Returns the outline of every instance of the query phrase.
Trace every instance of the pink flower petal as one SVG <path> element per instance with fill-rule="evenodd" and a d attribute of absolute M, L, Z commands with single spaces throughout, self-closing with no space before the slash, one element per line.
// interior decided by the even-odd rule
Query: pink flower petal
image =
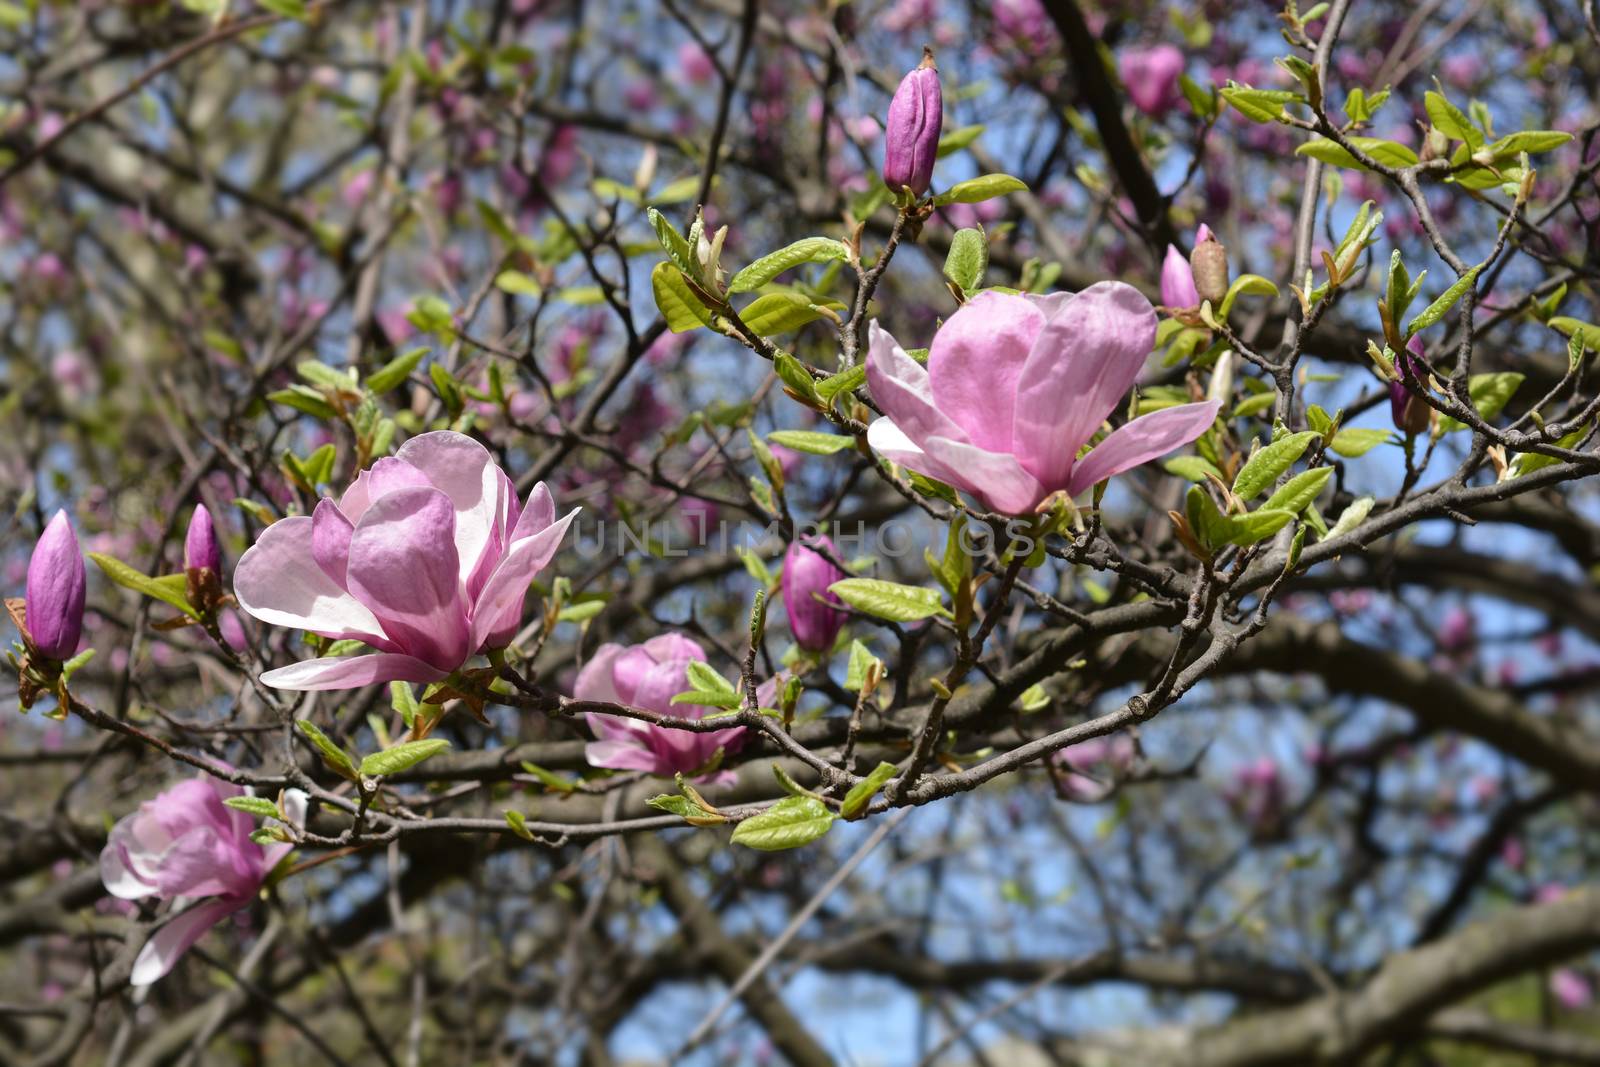
<path fill-rule="evenodd" d="M 1122 401 L 1138 377 L 1155 341 L 1156 317 L 1150 303 L 1134 288 L 1121 282 L 1099 282 L 1064 303 L 1042 330 L 1025 367 L 1017 400 L 1013 438 L 1017 458 L 1047 491 L 1066 487 L 1079 448 Z"/>
<path fill-rule="evenodd" d="M 484 445 L 463 434 L 441 430 L 416 436 L 401 446 L 396 455 L 424 473 L 431 484 L 447 495 L 455 512 L 454 537 L 461 581 L 470 588 L 476 575 L 481 583 L 480 565 L 486 575 L 497 561 L 485 557 L 497 531 L 504 537 L 509 483 Z"/>
<path fill-rule="evenodd" d="M 313 519 L 305 516 L 283 519 L 265 529 L 252 547 L 244 553 L 236 569 L 234 591 L 243 611 L 270 625 L 304 629 L 335 639 L 355 638 L 380 647 L 391 647 L 384 639 L 384 630 L 374 614 L 335 582 L 318 566 L 315 558 Z"/>
<path fill-rule="evenodd" d="M 515 542 L 486 581 L 483 592 L 474 605 L 470 636 L 470 647 L 477 650 L 492 638 L 503 644 L 513 636 L 519 623 L 527 590 L 534 577 L 547 566 L 557 553 L 568 529 L 581 509 L 576 509 L 538 533 Z"/>
<path fill-rule="evenodd" d="M 936 405 L 928 370 L 911 358 L 892 337 L 875 322 L 869 323 L 869 350 L 866 363 L 866 378 L 873 397 L 887 417 L 911 440 L 920 443 L 926 436 L 938 435 L 954 440 L 967 440 L 966 432 Z"/>
<path fill-rule="evenodd" d="M 175 917 L 159 929 L 144 946 L 135 961 L 129 980 L 130 986 L 150 985 L 168 973 L 179 959 L 199 938 L 229 915 L 245 906 L 249 899 L 222 898 L 203 903 Z"/>
<path fill-rule="evenodd" d="M 654 753 L 637 743 L 613 740 L 601 740 L 587 743 L 584 750 L 586 762 L 593 767 L 614 769 L 633 770 L 661 773 L 662 769 L 660 761 Z"/>
<path fill-rule="evenodd" d="M 613 670 L 616 660 L 625 650 L 625 646 L 615 643 L 606 643 L 599 647 L 581 669 L 574 685 L 573 694 L 577 700 L 617 703 L 621 702 L 613 681 Z"/>
<path fill-rule="evenodd" d="M 1046 322 L 1044 313 L 1027 298 L 985 291 L 964 305 L 944 322 L 932 341 L 927 368 L 933 398 L 941 412 L 959 424 L 974 445 L 991 452 L 1011 452 L 1013 415 L 1019 379 L 1036 338 Z"/>
<path fill-rule="evenodd" d="M 329 657 L 307 660 L 264 673 L 260 679 L 267 686 L 286 690 L 313 691 L 352 689 L 371 684 L 398 680 L 422 683 L 429 683 L 441 680 L 449 673 L 411 656 L 395 652 L 347 657 Z"/>
<path fill-rule="evenodd" d="M 990 452 L 965 443 L 934 436 L 923 441 L 927 454 L 946 470 L 960 471 L 966 488 L 992 510 L 1009 514 L 1021 514 L 1032 510 L 1048 493 L 1038 480 L 1010 454 Z"/>
<path fill-rule="evenodd" d="M 403 650 L 448 673 L 460 666 L 470 653 L 468 618 L 460 595 L 459 563 L 454 528 L 456 513 L 448 496 L 435 488 L 402 488 L 374 500 L 352 534 L 347 579 L 350 591 L 382 621 L 384 632 Z"/>
<path fill-rule="evenodd" d="M 1137 418 L 1115 430 L 1090 451 L 1073 471 L 1068 490 L 1074 496 L 1098 482 L 1166 454 L 1200 437 L 1214 422 L 1220 405 L 1220 401 L 1207 401 L 1161 409 Z"/>
<path fill-rule="evenodd" d="M 331 499 L 325 498 L 318 502 L 312 516 L 313 525 L 312 550 L 316 563 L 331 580 L 342 588 L 346 586 L 350 542 L 354 529 L 353 523 Z"/>

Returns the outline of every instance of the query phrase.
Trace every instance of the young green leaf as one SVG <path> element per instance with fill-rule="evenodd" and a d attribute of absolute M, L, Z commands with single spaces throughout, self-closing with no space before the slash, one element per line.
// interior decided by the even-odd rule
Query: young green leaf
<path fill-rule="evenodd" d="M 750 848 L 765 851 L 786 850 L 804 845 L 826 834 L 836 818 L 821 801 L 809 796 L 789 796 L 779 801 L 763 813 L 743 820 L 733 831 L 732 841 Z"/>
<path fill-rule="evenodd" d="M 225 806 L 261 818 L 279 818 L 280 814 L 276 804 L 266 798 L 246 795 L 226 798 L 223 802 Z"/>
<path fill-rule="evenodd" d="M 652 293 L 657 307 L 671 332 L 679 334 L 712 324 L 712 314 L 690 288 L 681 271 L 671 263 L 661 261 L 651 272 Z"/>
<path fill-rule="evenodd" d="M 978 203 L 1014 192 L 1026 190 L 1027 184 L 1014 176 L 1002 173 L 985 175 L 958 183 L 933 199 L 936 206 L 943 206 L 953 203 Z"/>
<path fill-rule="evenodd" d="M 357 767 L 351 757 L 329 738 L 312 722 L 303 719 L 296 721 L 295 725 L 306 738 L 316 747 L 329 769 L 340 776 L 352 780 L 358 779 Z"/>
<path fill-rule="evenodd" d="M 375 395 L 381 395 L 404 383 L 429 351 L 426 347 L 418 347 L 397 356 L 367 378 L 365 385 L 369 392 Z"/>
<path fill-rule="evenodd" d="M 365 777 L 378 777 L 398 773 L 413 767 L 434 755 L 449 748 L 450 741 L 440 738 L 430 738 L 425 740 L 407 741 L 365 757 L 360 764 L 360 774 Z"/>
<path fill-rule="evenodd" d="M 1270 496 L 1262 506 L 1262 510 L 1285 510 L 1297 515 L 1316 499 L 1325 487 L 1333 472 L 1332 467 L 1322 467 L 1302 472 L 1292 478 Z"/>
<path fill-rule="evenodd" d="M 945 612 L 938 590 L 900 584 L 878 579 L 850 578 L 834 582 L 828 589 L 847 604 L 876 617 L 898 622 L 915 621 Z"/>
<path fill-rule="evenodd" d="M 768 435 L 768 441 L 796 451 L 818 455 L 830 455 L 851 447 L 856 443 L 854 437 L 811 431 L 797 431 L 787 430 L 774 432 Z"/>
<path fill-rule="evenodd" d="M 730 281 L 728 288 L 731 293 L 749 292 L 767 284 L 785 271 L 804 264 L 847 259 L 849 248 L 841 241 L 819 237 L 803 239 L 760 258 L 735 274 Z"/>
<path fill-rule="evenodd" d="M 1405 334 L 1407 340 L 1421 330 L 1437 323 L 1461 298 L 1473 284 L 1482 267 L 1481 264 L 1471 268 L 1416 317 L 1407 324 Z"/>
<path fill-rule="evenodd" d="M 849 820 L 862 811 L 871 799 L 896 773 L 896 765 L 886 762 L 880 762 L 869 775 L 850 789 L 843 800 L 841 808 L 844 817 Z"/>
<path fill-rule="evenodd" d="M 130 565 L 105 554 L 90 551 L 86 557 L 94 562 L 110 580 L 117 584 L 166 603 L 177 609 L 190 618 L 198 618 L 199 614 L 188 602 L 185 594 L 186 580 L 183 575 L 172 575 L 159 578 L 150 578 Z"/>
<path fill-rule="evenodd" d="M 1282 438 L 1259 449 L 1241 468 L 1233 483 L 1232 490 L 1241 500 L 1248 501 L 1266 489 L 1291 467 L 1320 435 L 1313 431 L 1302 431 Z"/>

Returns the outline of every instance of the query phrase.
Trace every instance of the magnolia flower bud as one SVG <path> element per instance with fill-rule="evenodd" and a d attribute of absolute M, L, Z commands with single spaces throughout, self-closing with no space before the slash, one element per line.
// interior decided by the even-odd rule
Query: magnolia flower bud
<path fill-rule="evenodd" d="M 184 549 L 185 568 L 189 570 L 210 570 L 214 572 L 221 572 L 220 551 L 216 537 L 213 520 L 204 504 L 196 505 L 187 530 Z"/>
<path fill-rule="evenodd" d="M 1190 258 L 1194 287 L 1200 300 L 1211 302 L 1214 308 L 1219 307 L 1228 290 L 1230 280 L 1226 250 L 1208 230 L 1191 253 Z"/>
<path fill-rule="evenodd" d="M 818 652 L 830 650 L 847 615 L 827 604 L 839 604 L 838 598 L 828 591 L 830 585 L 849 576 L 829 559 L 798 541 L 794 541 L 786 552 L 782 580 L 782 594 L 794 639 L 803 648 Z M 833 543 L 824 536 L 812 542 L 836 553 Z M 817 600 L 819 594 L 829 603 Z"/>
<path fill-rule="evenodd" d="M 942 126 L 942 98 L 940 84 L 931 49 L 926 48 L 920 65 L 903 78 L 889 106 L 885 134 L 885 153 L 882 177 L 892 192 L 906 186 L 919 196 L 927 191 L 930 183 Z"/>
<path fill-rule="evenodd" d="M 1431 409 L 1409 382 L 1416 381 L 1420 386 L 1424 370 L 1415 358 L 1424 355 L 1419 338 L 1413 337 L 1395 360 L 1396 369 L 1400 374 L 1400 378 L 1390 383 L 1391 418 L 1396 428 L 1410 435 L 1420 434 L 1428 430 L 1431 419 Z"/>
<path fill-rule="evenodd" d="M 1193 275 L 1192 267 L 1176 246 L 1168 245 L 1160 276 L 1161 304 L 1170 309 L 1188 309 L 1198 307 L 1200 301 Z"/>
<path fill-rule="evenodd" d="M 74 532 L 64 511 L 58 510 L 37 542 L 27 569 L 25 597 L 25 619 L 28 640 L 39 654 L 49 659 L 66 660 L 75 654 L 81 634 L 86 582 L 84 561 Z"/>

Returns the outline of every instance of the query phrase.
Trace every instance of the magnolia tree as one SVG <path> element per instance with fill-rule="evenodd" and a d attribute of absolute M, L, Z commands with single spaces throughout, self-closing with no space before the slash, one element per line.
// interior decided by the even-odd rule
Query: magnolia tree
<path fill-rule="evenodd" d="M 1593 1064 L 1600 904 L 1592 791 L 1600 780 L 1600 516 L 1597 512 L 1600 12 L 1551 0 L 1111 3 L 1106 0 L 496 0 L 34 0 L 0 3 L 0 366 L 11 697 L 0 731 L 0 1062 L 24 1064 L 1140 1064 Z"/>

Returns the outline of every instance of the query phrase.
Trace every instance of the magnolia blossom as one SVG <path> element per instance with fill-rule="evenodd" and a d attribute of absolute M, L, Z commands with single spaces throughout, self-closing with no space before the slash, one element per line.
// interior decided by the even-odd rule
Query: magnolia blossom
<path fill-rule="evenodd" d="M 699 719 L 709 710 L 697 705 L 671 703 L 672 697 L 693 688 L 685 675 L 689 662 L 707 660 L 699 643 L 677 634 L 665 634 L 631 647 L 610 643 L 601 646 L 581 670 L 573 690 L 578 700 L 617 703 L 687 719 Z M 700 732 L 667 728 L 619 716 L 591 713 L 585 717 L 598 740 L 586 744 L 585 757 L 590 766 L 618 769 L 641 770 L 664 776 L 695 771 L 707 765 L 720 747 L 726 753 L 736 752 L 746 740 L 745 727 Z"/>
<path fill-rule="evenodd" d="M 1123 52 L 1119 59 L 1119 73 L 1130 98 L 1139 110 L 1152 117 L 1159 119 L 1174 107 L 1181 98 L 1179 79 L 1184 67 L 1183 53 L 1177 48 L 1167 43 L 1148 49 L 1131 49 Z"/>
<path fill-rule="evenodd" d="M 1175 406 L 1144 415 L 1111 432 L 1085 456 L 1078 455 L 1133 386 L 1155 341 L 1156 319 L 1151 305 L 1135 288 L 1119 282 L 1100 282 L 1083 291 L 1042 296 L 982 292 L 952 315 L 933 338 L 926 368 L 914 360 L 874 321 L 865 373 L 873 395 L 885 414 L 869 427 L 868 444 L 888 459 L 972 494 L 993 510 L 1013 514 L 1029 512 L 1056 491 L 1071 495 L 1195 440 L 1211 426 L 1220 404 L 1214 401 Z"/>
<path fill-rule="evenodd" d="M 102 881 L 110 894 L 128 901 L 151 896 L 173 901 L 176 914 L 152 936 L 136 958 L 130 978 L 131 985 L 149 985 L 168 973 L 176 962 L 205 932 L 233 913 L 247 906 L 256 896 L 268 875 L 293 847 L 285 842 L 263 846 L 249 839 L 257 824 L 251 815 L 226 807 L 223 800 L 244 795 L 244 789 L 202 773 L 165 791 L 116 823 L 98 860 Z M 285 793 L 284 814 L 296 825 L 304 824 L 307 797 L 296 789 Z"/>
<path fill-rule="evenodd" d="M 320 501 L 311 517 L 289 517 L 268 527 L 240 560 L 235 575 L 235 595 L 242 609 L 265 623 L 306 629 L 331 639 L 358 639 L 380 651 L 375 655 L 313 659 L 265 673 L 261 681 L 277 688 L 304 690 L 345 689 L 394 680 L 428 683 L 445 678 L 478 652 L 503 647 L 516 635 L 529 583 L 554 557 L 576 510 L 557 521 L 551 492 L 540 482 L 519 506 L 513 484 L 482 445 L 459 433 L 440 431 L 418 436 L 362 473 L 340 499 Z"/>

